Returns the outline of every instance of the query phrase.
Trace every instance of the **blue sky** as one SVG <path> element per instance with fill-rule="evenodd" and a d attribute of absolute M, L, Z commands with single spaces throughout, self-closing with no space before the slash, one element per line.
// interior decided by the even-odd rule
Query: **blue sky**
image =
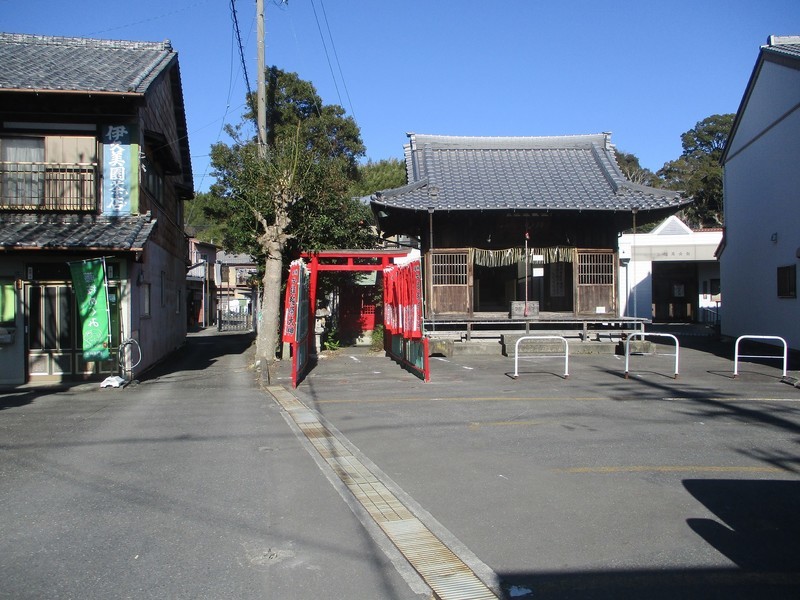
<path fill-rule="evenodd" d="M 643 166 L 655 170 L 681 154 L 680 135 L 709 115 L 736 111 L 758 54 L 768 35 L 800 35 L 800 1 L 784 0 L 557 1 L 509 0 L 494 2 L 465 0 L 291 0 L 286 5 L 266 0 L 266 61 L 314 83 L 324 102 L 340 104 L 358 121 L 369 159 L 401 158 L 407 132 L 452 135 L 560 135 L 610 132 L 618 149 L 636 154 Z M 246 89 L 241 62 L 234 39 L 229 0 L 163 0 L 58 2 L 54 0 L 0 0 L 0 27 L 5 32 L 154 41 L 169 39 L 179 53 L 196 189 L 206 191 L 212 180 L 207 158 L 210 145 L 225 138 L 222 125 L 240 121 Z M 255 0 L 235 1 L 251 87 L 257 84 Z"/>

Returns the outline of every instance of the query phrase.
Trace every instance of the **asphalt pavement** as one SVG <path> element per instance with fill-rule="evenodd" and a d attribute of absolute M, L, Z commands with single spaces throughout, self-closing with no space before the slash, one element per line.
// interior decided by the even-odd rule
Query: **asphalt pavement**
<path fill-rule="evenodd" d="M 432 530 L 464 550 L 465 561 L 503 598 L 800 598 L 800 462 L 800 389 L 783 382 L 781 360 L 742 359 L 734 378 L 734 345 L 688 334 L 679 338 L 677 379 L 675 375 L 675 346 L 659 343 L 656 354 L 630 356 L 626 378 L 625 357 L 618 355 L 574 355 L 569 362 L 569 377 L 565 379 L 563 356 L 521 358 L 515 374 L 513 357 L 455 354 L 452 358 L 431 357 L 431 382 L 425 383 L 382 355 L 355 348 L 323 354 L 293 394 L 374 465 L 384 482 L 406 498 Z M 773 354 L 775 349 L 755 348 L 748 353 Z M 286 371 L 282 384 L 289 387 Z"/>
<path fill-rule="evenodd" d="M 82 599 L 151 598 L 192 599 L 423 598 L 403 576 L 403 567 L 392 564 L 392 551 L 361 522 L 287 423 L 280 407 L 259 386 L 254 369 L 250 335 L 219 334 L 210 330 L 190 336 L 185 347 L 136 384 L 120 389 L 101 389 L 97 383 L 60 388 L 24 387 L 0 396 L 0 599 Z"/>
<path fill-rule="evenodd" d="M 424 382 L 387 357 L 358 347 L 319 355 L 307 377 L 294 389 L 286 360 L 267 383 L 253 369 L 251 338 L 207 331 L 191 335 L 184 349 L 137 383 L 122 389 L 101 389 L 95 384 L 58 389 L 23 387 L 0 396 L 0 598 L 432 598 L 675 598 L 800 598 L 800 389 L 783 382 L 779 361 L 745 360 L 733 378 L 733 346 L 691 336 L 681 340 L 678 378 L 674 378 L 674 347 L 659 345 L 659 355 L 631 355 L 626 379 L 624 357 L 612 354 L 571 356 L 565 379 L 563 357 L 522 358 L 515 380 L 513 357 L 472 355 L 431 358 L 431 382 Z"/>

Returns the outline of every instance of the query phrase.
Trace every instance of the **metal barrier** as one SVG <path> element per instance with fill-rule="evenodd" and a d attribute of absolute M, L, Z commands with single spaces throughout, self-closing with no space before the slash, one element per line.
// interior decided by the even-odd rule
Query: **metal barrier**
<path fill-rule="evenodd" d="M 675 343 L 675 368 L 674 379 L 678 379 L 679 371 L 679 350 L 680 346 L 677 337 L 671 334 L 662 333 L 636 332 L 629 335 L 625 344 L 625 378 L 628 379 L 629 371 L 630 342 L 633 338 L 638 337 L 644 338 L 649 336 L 656 337 L 667 337 L 673 339 Z M 666 356 L 673 356 L 671 353 Z"/>
<path fill-rule="evenodd" d="M 777 336 L 751 335 L 744 335 L 737 338 L 735 345 L 735 359 L 733 376 L 735 379 L 738 375 L 738 362 L 739 358 L 783 359 L 783 377 L 786 377 L 787 373 L 788 351 L 788 345 L 784 338 Z M 781 341 L 783 345 L 784 351 L 782 356 L 776 355 L 739 355 L 739 342 L 744 339 L 768 340 Z"/>
<path fill-rule="evenodd" d="M 569 356 L 569 345 L 567 339 L 561 336 L 522 336 L 515 342 L 515 351 L 514 355 L 515 359 L 515 365 L 513 378 L 518 378 L 519 346 L 523 340 L 544 340 L 548 339 L 555 340 L 560 340 L 564 342 L 564 356 L 565 360 L 564 375 L 564 380 L 569 378 L 568 368 Z"/>
<path fill-rule="evenodd" d="M 244 311 L 240 312 L 226 311 L 219 309 L 218 314 L 217 327 L 219 331 L 250 331 L 252 328 L 252 320 L 251 315 Z"/>

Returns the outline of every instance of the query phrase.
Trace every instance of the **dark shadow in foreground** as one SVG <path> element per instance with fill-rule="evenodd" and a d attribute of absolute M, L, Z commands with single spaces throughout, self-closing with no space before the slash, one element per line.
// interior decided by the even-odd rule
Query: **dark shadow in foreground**
<path fill-rule="evenodd" d="M 200 336 L 191 336 L 187 337 L 186 343 L 137 377 L 138 382 L 142 382 L 156 379 L 162 376 L 180 371 L 196 371 L 205 369 L 215 362 L 220 356 L 245 353 L 252 345 L 254 340 L 254 334 L 250 332 Z"/>
<path fill-rule="evenodd" d="M 504 599 L 559 600 L 676 600 L 796 600 L 800 595 L 800 576 L 797 572 L 789 573 L 767 573 L 730 569 L 682 569 L 541 573 L 499 573 Z"/>
<path fill-rule="evenodd" d="M 729 568 L 668 569 L 543 573 L 499 573 L 504 598 L 617 600 L 626 599 L 671 600 L 677 598 L 693 600 L 800 599 L 800 480 L 754 480 L 702 479 L 684 481 L 685 488 L 717 518 L 702 517 L 687 519 L 687 526 L 734 564 Z"/>
<path fill-rule="evenodd" d="M 683 483 L 687 490 L 717 516 L 718 520 L 704 518 L 688 519 L 688 525 L 699 535 L 720 552 L 741 568 L 753 572 L 800 572 L 800 481 L 784 480 L 710 480 L 688 480 Z"/>

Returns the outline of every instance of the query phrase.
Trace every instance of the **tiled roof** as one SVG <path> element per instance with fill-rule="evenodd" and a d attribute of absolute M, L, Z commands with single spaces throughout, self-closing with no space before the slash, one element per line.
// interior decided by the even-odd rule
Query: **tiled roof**
<path fill-rule="evenodd" d="M 85 250 L 90 249 L 124 251 L 137 251 L 143 249 L 156 224 L 149 214 L 136 216 L 110 217 L 93 215 L 15 214 L 0 214 L 0 248 L 7 250 L 43 249 L 64 250 Z"/>
<path fill-rule="evenodd" d="M 0 33 L 0 89 L 14 90 L 110 92 L 115 93 L 144 93 L 153 81 L 177 56 L 168 41 L 156 43 L 42 36 L 23 34 Z"/>
<path fill-rule="evenodd" d="M 250 255 L 242 253 L 229 253 L 224 251 L 220 251 L 216 254 L 218 263 L 234 265 L 251 265 L 255 264 L 255 260 Z"/>
<path fill-rule="evenodd" d="M 23 34 L 0 33 L 0 90 L 11 92 L 64 93 L 101 93 L 117 95 L 144 95 L 159 76 L 168 70 L 175 70 L 170 78 L 178 140 L 177 152 L 180 156 L 183 179 L 181 192 L 188 198 L 192 195 L 193 181 L 184 103 L 177 54 L 169 42 L 147 42 L 58 37 Z"/>
<path fill-rule="evenodd" d="M 800 69 L 800 36 L 784 36 L 770 35 L 767 40 L 767 44 L 760 46 L 759 54 L 740 103 L 720 160 L 721 164 L 726 165 L 729 159 L 739 154 L 743 148 L 747 147 L 748 142 L 739 139 L 739 128 L 748 109 L 749 102 L 759 80 L 764 62 L 776 63 L 796 70 Z M 791 94 L 784 94 L 780 99 L 785 102 L 787 110 L 794 103 Z M 779 76 L 784 79 L 790 71 L 785 71 Z"/>
<path fill-rule="evenodd" d="M 544 137 L 464 137 L 409 134 L 410 142 L 406 147 L 406 162 L 409 184 L 403 187 L 376 193 L 372 200 L 373 205 L 421 211 L 432 207 L 436 210 L 543 210 L 630 211 L 634 206 L 644 211 L 678 207 L 686 202 L 677 192 L 652 188 L 632 183 L 625 178 L 617 165 L 609 134 Z"/>
<path fill-rule="evenodd" d="M 762 47 L 763 51 L 768 54 L 772 54 L 800 59 L 800 36 L 773 36 L 768 37 L 768 44 Z"/>

